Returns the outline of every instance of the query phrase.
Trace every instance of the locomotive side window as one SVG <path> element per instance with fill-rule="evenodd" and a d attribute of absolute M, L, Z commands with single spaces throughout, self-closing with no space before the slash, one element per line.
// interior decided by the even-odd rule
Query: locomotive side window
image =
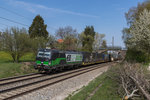
<path fill-rule="evenodd" d="M 61 58 L 65 58 L 65 53 L 59 53 L 59 57 Z"/>
<path fill-rule="evenodd" d="M 55 52 L 54 54 L 53 52 L 52 59 L 53 60 L 54 60 L 59 57 L 59 53 Z"/>
<path fill-rule="evenodd" d="M 71 61 L 71 55 L 67 55 L 67 61 Z"/>

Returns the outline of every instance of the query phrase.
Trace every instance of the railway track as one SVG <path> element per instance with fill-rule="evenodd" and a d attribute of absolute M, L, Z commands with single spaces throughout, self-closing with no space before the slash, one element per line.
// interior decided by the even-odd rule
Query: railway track
<path fill-rule="evenodd" d="M 3 79 L 0 80 L 0 86 L 8 85 L 9 84 L 13 84 L 14 83 L 23 81 L 36 78 L 46 76 L 38 73 L 32 73 L 34 74 L 30 74 L 21 76 L 14 77 Z"/>
<path fill-rule="evenodd" d="M 105 63 L 91 66 L 85 67 L 67 72 L 51 75 L 35 74 L 34 76 L 34 74 L 30 76 L 29 74 L 29 76 L 14 78 L 14 81 L 13 78 L 7 79 L 8 80 L 4 80 L 1 82 L 0 80 L 0 100 L 6 100 L 13 99 L 15 98 L 26 94 L 39 89 L 52 85 L 65 80 L 75 77 L 80 75 L 97 69 L 107 65 L 113 64 L 113 62 L 108 62 L 110 63 Z M 20 83 L 21 82 L 21 84 L 19 85 L 10 86 L 13 84 L 17 84 Z M 22 83 L 22 82 L 26 81 L 27 81 L 26 83 Z"/>
<path fill-rule="evenodd" d="M 14 79 L 21 78 L 34 75 L 37 75 L 39 73 L 32 73 L 30 74 L 24 75 L 11 77 L 7 78 L 4 78 L 0 79 L 0 81 L 4 81 Z"/>

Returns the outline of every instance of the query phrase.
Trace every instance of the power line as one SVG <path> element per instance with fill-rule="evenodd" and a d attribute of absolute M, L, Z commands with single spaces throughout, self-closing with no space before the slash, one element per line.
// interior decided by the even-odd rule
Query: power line
<path fill-rule="evenodd" d="M 25 26 L 30 27 L 27 25 L 22 23 L 9 19 L 2 17 L 0 17 L 0 18 L 14 23 L 19 24 L 23 26 Z"/>
<path fill-rule="evenodd" d="M 10 19 L 5 18 L 0 16 L 0 18 L 11 22 L 25 26 L 29 27 L 29 25 L 24 24 Z M 47 27 L 53 30 L 56 30 L 56 28 L 48 26 Z M 0 24 L 7 26 L 8 26 L 8 25 L 1 23 Z"/>
<path fill-rule="evenodd" d="M 18 13 L 13 11 L 0 6 L 0 9 L 2 9 L 6 11 L 14 14 L 21 17 L 29 20 L 32 20 Z"/>
<path fill-rule="evenodd" d="M 0 6 L 0 9 L 2 9 L 6 11 L 14 14 L 21 17 L 29 20 L 30 21 L 32 20 L 18 13 L 8 9 Z M 28 26 L 29 27 L 28 25 L 20 23 L 21 22 L 13 21 L 13 20 L 2 17 L 0 17 L 2 19 L 6 19 L 4 20 L 10 21 L 14 23 L 16 23 L 24 26 Z M 56 30 L 56 28 L 49 26 L 46 27 L 53 30 Z"/>
<path fill-rule="evenodd" d="M 1 23 L 0 24 L 5 26 L 9 27 L 11 26 Z"/>

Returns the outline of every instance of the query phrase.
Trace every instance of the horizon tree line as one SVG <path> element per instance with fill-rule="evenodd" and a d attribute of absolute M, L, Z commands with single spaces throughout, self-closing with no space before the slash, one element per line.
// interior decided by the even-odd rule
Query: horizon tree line
<path fill-rule="evenodd" d="M 83 32 L 79 34 L 75 28 L 74 30 L 71 26 L 61 27 L 55 31 L 55 36 L 51 35 L 47 30 L 47 26 L 48 25 L 44 24 L 44 19 L 39 15 L 37 15 L 33 20 L 32 24 L 31 25 L 28 30 L 24 28 L 13 27 L 5 29 L 5 31 L 4 32 L 0 32 L 0 50 L 3 50 L 9 53 L 13 59 L 14 62 L 19 62 L 20 57 L 21 57 L 27 53 L 29 52 L 33 52 L 34 55 L 36 55 L 39 48 L 44 48 L 49 47 L 53 49 L 65 50 L 69 50 L 84 51 L 89 52 L 98 51 L 101 46 L 107 46 L 106 40 L 104 40 L 105 34 L 100 34 L 96 32 L 95 31 L 93 26 L 86 26 Z M 64 40 L 60 43 L 59 41 L 56 40 L 60 39 Z"/>

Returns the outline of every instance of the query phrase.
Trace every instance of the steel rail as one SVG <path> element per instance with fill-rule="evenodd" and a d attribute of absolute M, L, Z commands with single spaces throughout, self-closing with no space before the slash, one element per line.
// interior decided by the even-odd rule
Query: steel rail
<path fill-rule="evenodd" d="M 81 69 L 79 70 L 81 71 L 77 70 L 73 72 L 67 73 L 60 76 L 60 75 L 46 79 L 34 82 L 35 83 L 32 83 L 21 86 L 9 89 L 7 89 L 3 91 L 0 92 L 0 93 L 4 93 L 12 91 L 20 88 L 24 88 L 31 85 L 40 84 L 40 83 L 48 81 L 54 79 L 68 75 L 70 75 L 76 73 L 77 73 L 77 74 L 70 76 L 66 78 L 61 79 L 54 82 L 50 83 L 47 84 L 42 86 L 36 87 L 30 90 L 22 92 L 23 93 L 16 94 L 12 96 L 8 97 L 2 100 L 6 100 L 15 98 L 31 92 L 45 87 L 52 85 L 65 80 L 75 77 L 88 72 L 95 70 L 102 67 L 111 64 L 109 63 L 110 64 L 106 63 L 105 64 L 101 64 L 95 65 L 91 67 L 86 68 L 86 71 L 85 69 Z"/>

